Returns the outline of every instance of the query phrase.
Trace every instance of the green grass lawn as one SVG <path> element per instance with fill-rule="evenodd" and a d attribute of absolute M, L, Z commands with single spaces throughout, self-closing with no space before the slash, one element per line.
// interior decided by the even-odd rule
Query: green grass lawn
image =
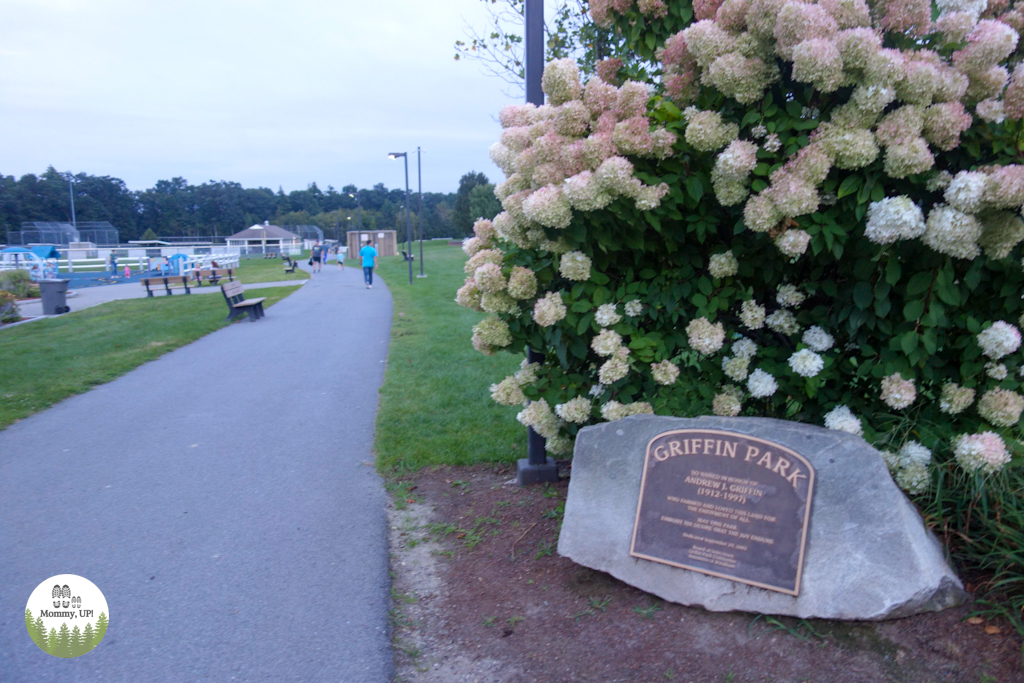
<path fill-rule="evenodd" d="M 3 370 L 0 374 L 0 429 L 71 396 L 82 393 L 97 385 L 108 382 L 145 363 L 229 324 L 225 321 L 226 307 L 222 296 L 211 295 L 161 297 L 115 301 L 65 316 L 38 321 L 0 332 L 0 354 Z M 268 298 L 264 306 L 269 306 L 297 290 L 298 285 L 260 289 L 259 296 Z"/>
<path fill-rule="evenodd" d="M 377 274 L 385 280 L 393 296 L 394 312 L 388 362 L 377 415 L 375 448 L 381 473 L 398 473 L 438 464 L 467 465 L 491 461 L 511 461 L 525 456 L 526 429 L 515 421 L 516 408 L 497 405 L 490 399 L 489 386 L 515 371 L 522 359 L 503 352 L 487 358 L 474 350 L 470 342 L 472 326 L 483 316 L 455 304 L 453 298 L 464 280 L 463 265 L 466 259 L 460 248 L 437 244 L 424 245 L 426 279 L 414 278 L 412 286 L 408 284 L 408 265 L 399 257 L 381 258 Z M 419 262 L 414 264 L 414 274 L 419 274 Z"/>
<path fill-rule="evenodd" d="M 242 258 L 239 263 L 239 267 L 237 271 L 237 279 L 244 284 L 308 279 L 310 274 L 298 268 L 291 274 L 284 272 L 283 262 L 280 258 L 272 259 L 265 259 L 261 257 L 248 258 Z M 302 256 L 294 257 L 300 261 L 306 261 L 309 257 L 308 252 L 303 252 Z"/>

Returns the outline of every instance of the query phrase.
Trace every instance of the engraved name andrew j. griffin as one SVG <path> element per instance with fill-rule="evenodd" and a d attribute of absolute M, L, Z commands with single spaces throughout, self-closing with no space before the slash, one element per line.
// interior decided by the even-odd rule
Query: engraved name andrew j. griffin
<path fill-rule="evenodd" d="M 679 430 L 661 433 L 648 443 L 630 555 L 797 596 L 799 591 L 815 476 L 814 468 L 803 456 L 789 448 L 770 441 L 723 430 Z"/>

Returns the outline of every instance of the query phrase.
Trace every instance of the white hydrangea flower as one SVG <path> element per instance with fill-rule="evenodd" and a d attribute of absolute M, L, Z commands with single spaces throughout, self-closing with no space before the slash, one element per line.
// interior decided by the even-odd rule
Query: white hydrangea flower
<path fill-rule="evenodd" d="M 975 396 L 975 390 L 967 387 L 961 387 L 955 383 L 946 383 L 942 389 L 940 399 L 940 410 L 941 412 L 953 415 L 961 413 L 973 404 Z"/>
<path fill-rule="evenodd" d="M 780 251 L 793 258 L 797 258 L 805 253 L 809 245 L 810 239 L 810 234 L 803 230 L 790 229 L 777 237 L 775 242 Z"/>
<path fill-rule="evenodd" d="M 723 392 L 715 396 L 712 403 L 712 411 L 715 416 L 734 417 L 738 415 L 742 408 L 742 398 L 731 392 Z"/>
<path fill-rule="evenodd" d="M 747 382 L 747 389 L 752 396 L 756 398 L 763 398 L 768 397 L 774 394 L 778 388 L 778 384 L 772 375 L 761 369 L 756 369 L 750 375 Z"/>
<path fill-rule="evenodd" d="M 1009 463 L 1011 458 L 1001 437 L 993 432 L 983 432 L 979 434 L 968 435 L 964 433 L 954 439 L 954 455 L 959 465 L 968 472 L 980 471 L 987 474 L 994 473 L 1001 470 Z"/>
<path fill-rule="evenodd" d="M 928 490 L 930 483 L 930 476 L 927 464 L 913 461 L 907 464 L 896 473 L 895 480 L 898 486 L 908 493 L 914 495 L 923 493 Z"/>
<path fill-rule="evenodd" d="M 536 401 L 532 401 L 521 411 L 517 415 L 517 420 L 525 426 L 533 428 L 537 433 L 545 438 L 554 438 L 558 433 L 561 426 L 560 422 L 551 409 L 546 400 L 541 399 Z"/>
<path fill-rule="evenodd" d="M 1017 424 L 1024 409 L 1024 397 L 1013 391 L 999 388 L 994 388 L 984 393 L 978 403 L 978 413 L 987 421 L 999 427 L 1010 427 Z"/>
<path fill-rule="evenodd" d="M 949 185 L 945 190 L 944 197 L 947 203 L 956 210 L 969 214 L 980 212 L 984 202 L 984 196 L 988 178 L 987 174 L 977 171 L 961 171 L 954 176 Z"/>
<path fill-rule="evenodd" d="M 793 371 L 800 376 L 810 378 L 818 375 L 824 367 L 823 359 L 816 353 L 809 349 L 803 349 L 791 355 L 788 362 Z"/>
<path fill-rule="evenodd" d="M 737 356 L 735 357 L 724 357 L 722 361 L 722 367 L 724 374 L 734 381 L 741 382 L 747 378 L 749 365 L 751 359 L 747 356 Z"/>
<path fill-rule="evenodd" d="M 591 401 L 583 397 L 576 397 L 564 403 L 556 405 L 555 412 L 559 417 L 568 422 L 579 424 L 583 424 L 590 420 L 592 404 Z"/>
<path fill-rule="evenodd" d="M 630 404 L 623 404 L 616 401 L 609 401 L 602 407 L 601 412 L 603 418 L 608 421 L 612 421 L 639 414 L 654 414 L 652 406 L 646 402 L 637 402 Z"/>
<path fill-rule="evenodd" d="M 898 196 L 871 203 L 868 210 L 865 237 L 876 244 L 887 244 L 900 240 L 914 239 L 924 234 L 926 227 L 923 212 L 908 196 Z"/>
<path fill-rule="evenodd" d="M 679 367 L 667 360 L 659 363 L 655 363 L 651 364 L 652 374 L 654 379 L 658 384 L 667 385 L 671 385 L 675 383 L 680 373 Z"/>
<path fill-rule="evenodd" d="M 792 312 L 786 309 L 779 309 L 768 316 L 765 320 L 769 328 L 776 332 L 790 336 L 799 333 L 801 328 Z"/>
<path fill-rule="evenodd" d="M 584 281 L 590 279 L 591 267 L 591 259 L 581 252 L 577 251 L 571 251 L 562 255 L 560 259 L 559 272 L 568 279 L 576 281 Z"/>
<path fill-rule="evenodd" d="M 625 303 L 624 308 L 626 315 L 633 317 L 639 316 L 643 310 L 643 304 L 638 300 L 632 300 Z"/>
<path fill-rule="evenodd" d="M 600 327 L 609 327 L 620 322 L 622 318 L 617 312 L 617 305 L 609 303 L 599 306 L 595 314 L 595 320 Z"/>
<path fill-rule="evenodd" d="M 998 360 L 1009 354 L 1015 352 L 1021 345 L 1021 333 L 1016 327 L 1004 321 L 997 321 L 988 328 L 977 335 L 977 342 L 986 356 L 994 360 Z"/>
<path fill-rule="evenodd" d="M 916 397 L 916 390 L 913 379 L 904 380 L 898 372 L 886 377 L 881 380 L 881 391 L 880 398 L 890 407 L 897 410 L 901 410 L 911 405 L 914 401 Z"/>
<path fill-rule="evenodd" d="M 835 408 L 824 416 L 824 423 L 826 428 L 853 434 L 857 436 L 862 436 L 863 432 L 863 426 L 861 420 L 845 405 L 837 405 Z"/>
<path fill-rule="evenodd" d="M 722 347 L 725 337 L 725 331 L 721 323 L 712 323 L 706 318 L 702 317 L 693 320 L 688 324 L 686 329 L 689 345 L 703 355 L 711 355 L 717 352 Z"/>
<path fill-rule="evenodd" d="M 567 309 L 562 301 L 560 292 L 550 292 L 536 302 L 533 313 L 533 319 L 539 325 L 543 327 L 548 327 L 563 319 L 566 315 Z"/>
<path fill-rule="evenodd" d="M 794 284 L 784 284 L 779 287 L 776 299 L 778 304 L 784 307 L 795 308 L 800 306 L 806 299 L 806 295 L 799 291 L 799 290 Z"/>
<path fill-rule="evenodd" d="M 628 374 L 629 366 L 627 362 L 617 357 L 613 357 L 606 361 L 599 369 L 599 380 L 601 384 L 608 385 L 613 383 L 623 378 Z"/>
<path fill-rule="evenodd" d="M 591 344 L 591 348 L 600 356 L 605 357 L 614 355 L 617 350 L 622 344 L 622 337 L 618 333 L 611 329 L 603 329 L 600 333 L 594 337 Z"/>
<path fill-rule="evenodd" d="M 979 240 L 983 231 L 983 226 L 975 216 L 961 212 L 944 204 L 938 204 L 930 211 L 926 224 L 926 231 L 921 240 L 937 252 L 957 258 L 972 260 L 980 254 Z"/>
<path fill-rule="evenodd" d="M 560 434 L 546 439 L 545 440 L 545 451 L 553 455 L 565 455 L 573 451 L 574 440 L 566 436 Z"/>
<path fill-rule="evenodd" d="M 709 272 L 713 278 L 719 279 L 735 275 L 738 271 L 738 262 L 733 254 L 731 250 L 718 254 L 714 254 L 710 257 L 709 264 Z"/>
<path fill-rule="evenodd" d="M 745 357 L 749 358 L 756 355 L 758 348 L 757 344 L 751 340 L 745 337 L 742 337 L 732 344 L 732 351 L 735 356 L 740 357 Z"/>
<path fill-rule="evenodd" d="M 485 293 L 495 293 L 504 290 L 507 286 L 507 282 L 503 274 L 501 266 L 491 263 L 486 263 L 475 270 L 473 278 L 478 288 Z"/>
<path fill-rule="evenodd" d="M 509 376 L 499 383 L 490 385 L 490 391 L 492 399 L 498 404 L 507 406 L 516 405 L 520 405 L 527 400 L 514 376 Z"/>
<path fill-rule="evenodd" d="M 902 467 L 910 463 L 917 463 L 927 465 L 932 461 L 932 451 L 915 440 L 912 440 L 905 443 L 901 448 L 898 453 Z"/>
<path fill-rule="evenodd" d="M 1008 376 L 1008 371 L 1004 363 L 988 362 L 985 366 L 986 375 L 994 380 L 1001 381 Z"/>
<path fill-rule="evenodd" d="M 740 319 L 743 325 L 752 330 L 760 329 L 764 326 L 766 312 L 764 306 L 759 305 L 755 300 L 747 300 L 742 302 L 740 313 Z"/>
<path fill-rule="evenodd" d="M 834 344 L 834 337 L 818 326 L 812 326 L 805 331 L 802 338 L 802 342 L 814 351 L 820 353 L 824 352 L 832 348 Z"/>

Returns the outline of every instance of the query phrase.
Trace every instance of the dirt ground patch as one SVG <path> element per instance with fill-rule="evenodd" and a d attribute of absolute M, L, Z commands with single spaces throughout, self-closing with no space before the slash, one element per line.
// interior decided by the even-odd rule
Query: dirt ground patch
<path fill-rule="evenodd" d="M 967 623 L 970 606 L 883 623 L 858 623 L 776 618 L 739 613 L 714 613 L 664 602 L 604 574 L 581 567 L 557 555 L 556 542 L 568 483 L 523 489 L 513 485 L 514 468 L 490 466 L 428 469 L 392 485 L 393 507 L 390 514 L 397 680 L 409 682 L 658 681 L 742 683 L 795 682 L 1008 683 L 1023 681 L 1021 643 L 1002 623 Z"/>

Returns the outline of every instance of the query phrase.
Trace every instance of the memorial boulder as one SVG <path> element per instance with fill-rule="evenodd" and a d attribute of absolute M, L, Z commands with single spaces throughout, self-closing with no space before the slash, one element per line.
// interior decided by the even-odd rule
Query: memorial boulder
<path fill-rule="evenodd" d="M 719 611 L 740 611 L 812 618 L 879 620 L 938 610 L 958 604 L 966 597 L 961 583 L 945 562 L 941 545 L 926 527 L 916 509 L 893 482 L 880 455 L 858 436 L 808 425 L 764 418 L 677 418 L 640 415 L 585 428 L 578 434 L 558 552 L 580 564 L 606 573 L 668 601 Z"/>

